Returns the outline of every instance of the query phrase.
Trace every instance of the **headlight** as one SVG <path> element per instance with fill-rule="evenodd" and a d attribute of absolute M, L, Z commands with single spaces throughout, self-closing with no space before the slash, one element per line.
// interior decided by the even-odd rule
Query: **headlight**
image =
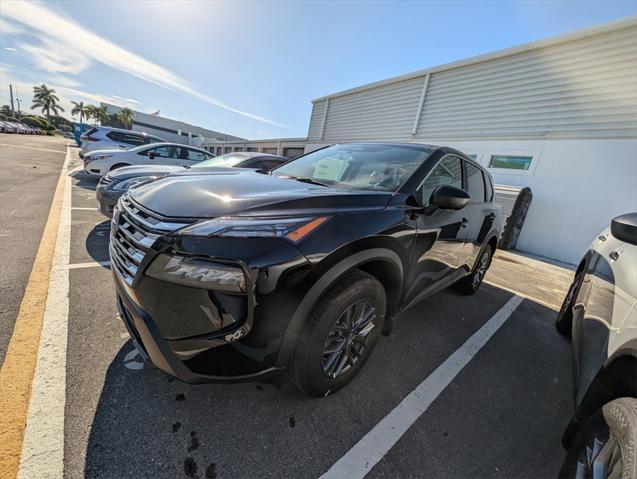
<path fill-rule="evenodd" d="M 329 217 L 306 217 L 260 218 L 222 217 L 215 219 L 198 223 L 180 230 L 179 233 L 189 235 L 245 238 L 256 237 L 285 237 L 295 242 L 300 240 L 326 221 Z"/>
<path fill-rule="evenodd" d="M 143 176 L 127 179 L 115 184 L 111 189 L 121 191 L 126 191 L 132 187 L 138 185 L 155 180 L 158 177 L 154 176 Z"/>
<path fill-rule="evenodd" d="M 109 154 L 101 154 L 97 155 L 91 156 L 91 160 L 101 160 L 110 158 L 113 155 Z"/>
<path fill-rule="evenodd" d="M 246 283 L 244 273 L 242 268 L 216 262 L 179 256 L 171 256 L 160 253 L 147 270 L 146 275 L 152 278 L 192 287 L 231 292 L 246 292 Z"/>

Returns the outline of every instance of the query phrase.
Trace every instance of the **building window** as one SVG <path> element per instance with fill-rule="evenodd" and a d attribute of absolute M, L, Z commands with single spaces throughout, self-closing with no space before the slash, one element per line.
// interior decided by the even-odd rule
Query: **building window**
<path fill-rule="evenodd" d="M 283 156 L 293 159 L 303 155 L 304 153 L 304 148 L 292 147 L 288 147 L 283 149 Z"/>
<path fill-rule="evenodd" d="M 249 152 L 258 152 L 259 150 L 259 148 L 257 147 L 248 147 L 247 150 Z"/>
<path fill-rule="evenodd" d="M 512 170 L 517 170 L 528 171 L 531 166 L 533 158 L 532 156 L 524 156 L 502 155 L 491 155 L 488 167 L 493 168 Z"/>
<path fill-rule="evenodd" d="M 278 148 L 274 147 L 264 147 L 262 150 L 263 153 L 274 154 L 276 155 L 278 152 Z"/>

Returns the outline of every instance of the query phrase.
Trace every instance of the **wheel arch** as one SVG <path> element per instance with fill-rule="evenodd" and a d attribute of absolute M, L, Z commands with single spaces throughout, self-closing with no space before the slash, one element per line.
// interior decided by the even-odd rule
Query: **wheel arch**
<path fill-rule="evenodd" d="M 356 252 L 347 256 L 332 264 L 317 277 L 310 276 L 312 285 L 297 306 L 290 320 L 282 341 L 276 363 L 280 366 L 287 365 L 293 353 L 305 323 L 314 308 L 328 290 L 343 276 L 354 269 L 359 269 L 373 276 L 380 281 L 386 291 L 388 302 L 388 315 L 393 315 L 399 306 L 403 277 L 403 265 L 399 255 L 392 249 L 377 247 Z"/>
<path fill-rule="evenodd" d="M 583 424 L 597 411 L 610 401 L 623 397 L 637 397 L 637 341 L 633 341 L 632 345 L 618 350 L 614 355 L 609 358 L 604 366 L 596 375 L 576 409 L 574 416 L 564 434 L 562 441 L 566 449 L 570 446 Z"/>

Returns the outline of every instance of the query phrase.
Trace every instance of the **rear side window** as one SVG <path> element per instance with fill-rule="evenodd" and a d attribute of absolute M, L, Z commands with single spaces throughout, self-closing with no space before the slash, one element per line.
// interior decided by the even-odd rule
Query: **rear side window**
<path fill-rule="evenodd" d="M 88 136 L 89 136 L 97 132 L 99 130 L 96 128 L 91 128 L 89 129 L 82 134 Z"/>
<path fill-rule="evenodd" d="M 118 132 L 116 131 L 111 131 L 105 136 L 116 142 L 132 145 L 140 145 L 145 144 L 145 140 L 143 136 L 129 133 Z"/>
<path fill-rule="evenodd" d="M 465 162 L 467 174 L 467 190 L 471 197 L 473 203 L 478 203 L 485 202 L 485 187 L 484 180 L 481 169 L 468 162 Z"/>
<path fill-rule="evenodd" d="M 433 192 L 438 186 L 447 185 L 462 189 L 462 175 L 461 162 L 460 158 L 453 156 L 447 156 L 441 160 L 426 178 L 421 188 L 421 193 L 419 197 L 423 206 L 428 206 Z"/>

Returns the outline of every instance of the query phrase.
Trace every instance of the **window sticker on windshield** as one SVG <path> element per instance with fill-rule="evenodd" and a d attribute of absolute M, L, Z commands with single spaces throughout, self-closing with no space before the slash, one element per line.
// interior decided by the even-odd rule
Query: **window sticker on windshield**
<path fill-rule="evenodd" d="M 319 160 L 316 165 L 313 177 L 319 179 L 324 179 L 328 180 L 337 181 L 339 178 L 345 162 L 343 160 L 335 158 L 325 158 Z"/>

